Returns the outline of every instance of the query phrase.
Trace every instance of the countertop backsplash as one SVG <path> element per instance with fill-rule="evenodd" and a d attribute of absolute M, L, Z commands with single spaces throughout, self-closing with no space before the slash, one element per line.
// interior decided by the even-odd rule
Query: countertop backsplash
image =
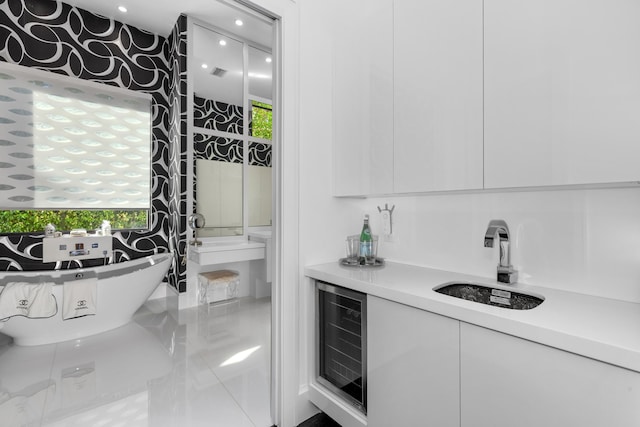
<path fill-rule="evenodd" d="M 346 235 L 358 231 L 363 213 L 370 214 L 373 233 L 380 235 L 378 255 L 392 261 L 475 275 L 495 279 L 498 260 L 498 248 L 484 248 L 483 239 L 488 224 L 491 219 L 505 219 L 511 232 L 511 262 L 519 272 L 519 282 L 539 286 L 632 302 L 640 302 L 640 188 L 620 188 L 616 189 L 588 189 L 439 194 L 361 199 L 332 199 L 331 212 L 342 212 L 329 218 L 334 227 L 324 237 L 325 245 L 305 245 L 305 265 L 330 261 L 344 256 Z M 382 236 L 382 219 L 377 207 L 385 204 L 394 205 L 392 241 Z M 320 210 L 313 215 L 323 215 L 326 223 L 328 212 L 322 213 L 323 205 L 315 206 Z"/>

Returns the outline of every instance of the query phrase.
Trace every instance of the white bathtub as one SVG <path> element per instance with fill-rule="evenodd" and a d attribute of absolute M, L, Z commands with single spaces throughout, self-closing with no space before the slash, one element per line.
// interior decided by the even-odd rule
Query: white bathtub
<path fill-rule="evenodd" d="M 124 325 L 130 321 L 133 315 L 149 297 L 164 278 L 171 263 L 172 257 L 171 253 L 165 253 L 109 265 L 82 269 L 30 272 L 0 272 L 0 285 L 12 282 L 27 282 L 54 281 L 53 292 L 58 304 L 58 313 L 51 318 L 33 319 L 17 316 L 9 318 L 6 322 L 0 322 L 0 333 L 11 336 L 17 345 L 40 345 L 81 338 L 110 330 Z M 97 277 L 97 314 L 66 320 L 62 319 L 63 283 L 80 277 L 87 278 L 93 276 Z"/>

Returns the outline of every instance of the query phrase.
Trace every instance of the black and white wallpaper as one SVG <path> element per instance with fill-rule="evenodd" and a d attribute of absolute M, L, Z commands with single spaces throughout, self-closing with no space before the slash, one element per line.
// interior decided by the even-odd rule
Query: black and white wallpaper
<path fill-rule="evenodd" d="M 193 137 L 194 147 L 194 157 L 197 159 L 213 160 L 232 163 L 243 163 L 243 141 L 238 139 L 228 138 L 220 136 L 212 136 L 199 133 L 194 133 Z"/>
<path fill-rule="evenodd" d="M 186 254 L 186 241 L 187 237 L 186 226 L 186 201 L 187 133 L 187 17 L 181 14 L 167 42 L 168 50 L 166 55 L 169 60 L 170 77 L 169 100 L 168 131 L 170 144 L 169 175 L 169 211 L 171 235 L 169 243 L 176 256 L 173 274 L 169 278 L 169 283 L 181 292 L 186 292 L 186 266 L 180 262 Z"/>
<path fill-rule="evenodd" d="M 249 145 L 248 160 L 248 164 L 252 166 L 258 166 L 271 167 L 272 145 L 270 144 L 255 142 L 250 142 Z"/>
<path fill-rule="evenodd" d="M 242 135 L 243 131 L 243 107 L 200 97 L 194 95 L 194 127 Z M 207 135 L 200 133 L 194 133 L 193 137 L 194 145 L 194 153 L 196 158 L 237 163 L 243 163 L 242 141 L 231 138 Z M 259 166 L 271 167 L 271 144 L 255 142 L 249 142 L 248 165 Z"/>
<path fill-rule="evenodd" d="M 186 180 L 186 131 L 186 20 L 181 17 L 170 40 L 62 3 L 48 0 L 0 0 L 0 60 L 151 94 L 153 98 L 152 167 L 152 212 L 149 231 L 115 232 L 114 241 L 115 262 L 119 262 L 159 252 L 174 250 L 177 261 L 184 252 L 186 237 Z M 42 235 L 17 235 L 0 237 L 0 270 L 31 270 L 52 269 L 54 264 L 42 264 Z M 175 261 L 169 276 L 169 283 L 181 291 L 186 288 L 186 273 L 180 263 Z M 92 265 L 90 261 L 82 261 L 83 265 Z"/>
<path fill-rule="evenodd" d="M 193 107 L 194 115 L 194 127 L 231 133 L 239 134 L 243 134 L 243 109 L 241 106 L 233 105 L 222 102 L 204 98 L 194 95 L 194 103 Z"/>

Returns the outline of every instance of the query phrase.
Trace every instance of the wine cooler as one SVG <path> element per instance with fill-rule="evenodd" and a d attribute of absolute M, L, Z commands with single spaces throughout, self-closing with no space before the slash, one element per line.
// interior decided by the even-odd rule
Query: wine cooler
<path fill-rule="evenodd" d="M 347 289 L 321 281 L 316 281 L 317 297 L 317 381 L 321 384 L 353 405 L 362 412 L 366 414 L 366 294 Z"/>

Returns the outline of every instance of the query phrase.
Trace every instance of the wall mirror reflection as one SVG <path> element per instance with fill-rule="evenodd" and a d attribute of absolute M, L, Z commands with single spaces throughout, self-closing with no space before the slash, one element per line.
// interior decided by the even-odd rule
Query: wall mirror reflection
<path fill-rule="evenodd" d="M 206 226 L 195 231 L 198 237 L 214 237 L 239 236 L 246 233 L 246 227 L 271 227 L 272 193 L 272 141 L 273 117 L 272 94 L 272 61 L 270 49 L 226 32 L 195 24 L 193 28 L 193 53 L 190 64 L 193 81 L 194 211 L 206 217 Z"/>
<path fill-rule="evenodd" d="M 248 50 L 248 66 L 249 98 L 247 104 L 250 119 L 249 128 L 249 159 L 247 171 L 249 226 L 254 227 L 270 226 L 271 222 L 272 164 L 271 165 L 272 149 L 273 111 L 271 98 L 272 88 L 272 63 L 271 52 L 250 46 Z"/>
<path fill-rule="evenodd" d="M 194 52 L 192 61 L 194 84 L 193 104 L 194 132 L 193 136 L 194 150 L 194 178 L 195 210 L 206 218 L 206 226 L 196 232 L 201 237 L 243 235 L 243 211 L 244 115 L 243 107 L 245 78 L 244 44 L 226 35 L 198 25 L 193 26 L 193 40 Z"/>
<path fill-rule="evenodd" d="M 278 129 L 272 126 L 282 106 L 274 102 L 274 82 L 277 87 L 277 48 L 275 42 L 278 25 L 275 19 L 229 0 L 211 1 L 212 18 L 189 17 L 187 28 L 188 50 L 187 81 L 188 99 L 192 101 L 188 106 L 188 134 L 190 138 L 187 155 L 193 163 L 192 174 L 193 198 L 187 201 L 187 214 L 202 214 L 205 218 L 204 226 L 189 225 L 189 253 L 198 255 L 187 259 L 187 298 L 200 299 L 199 275 L 205 272 L 227 269 L 237 272 L 237 301 L 228 301 L 232 305 L 243 297 L 241 323 L 246 315 L 259 320 L 262 327 L 272 324 L 267 309 L 271 308 L 272 283 L 277 283 L 275 266 L 279 256 L 272 243 L 272 147 L 278 140 Z M 261 334 L 268 330 L 261 327 L 259 342 L 250 345 L 253 361 L 271 353 L 269 332 L 264 338 Z M 275 384 L 271 383 L 268 390 L 262 379 L 252 392 L 257 396 L 275 391 Z M 227 307 L 226 301 L 221 307 L 211 306 L 210 314 Z M 255 425 L 275 425 L 272 420 Z M 265 381 L 272 379 L 267 368 Z M 268 407 L 259 411 L 266 415 Z M 201 248 L 196 247 L 198 240 L 202 242 Z M 232 324 L 229 333 L 236 333 Z"/>

